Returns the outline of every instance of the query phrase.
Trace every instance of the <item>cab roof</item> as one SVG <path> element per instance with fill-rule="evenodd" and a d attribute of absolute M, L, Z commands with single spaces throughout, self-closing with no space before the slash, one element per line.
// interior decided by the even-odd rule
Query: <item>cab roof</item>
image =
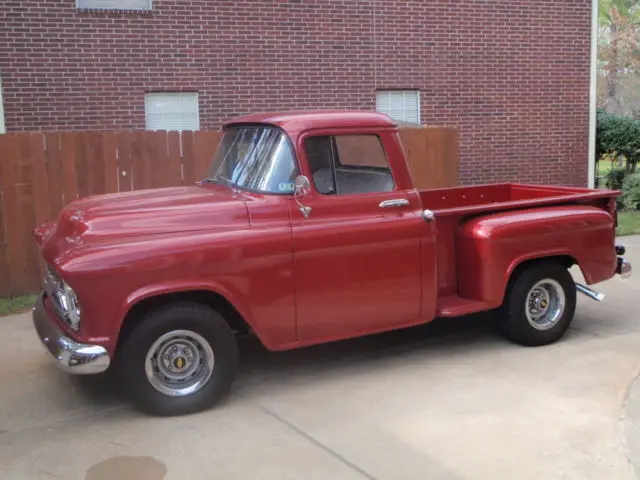
<path fill-rule="evenodd" d="M 338 128 L 363 127 L 394 127 L 398 125 L 386 115 L 377 112 L 354 110 L 309 110 L 307 111 L 288 111 L 252 114 L 235 118 L 225 123 L 223 127 L 245 124 L 267 124 L 277 126 L 288 132 L 298 132 L 311 129 Z"/>

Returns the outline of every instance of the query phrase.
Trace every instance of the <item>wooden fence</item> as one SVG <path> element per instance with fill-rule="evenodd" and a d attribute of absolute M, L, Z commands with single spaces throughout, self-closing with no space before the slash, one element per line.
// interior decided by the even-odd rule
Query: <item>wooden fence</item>
<path fill-rule="evenodd" d="M 220 140 L 220 131 L 177 132 L 119 131 L 115 132 L 23 133 L 0 135 L 0 297 L 36 292 L 39 288 L 41 261 L 32 233 L 36 226 L 55 219 L 64 206 L 75 198 L 91 195 L 170 186 L 191 185 L 204 175 Z M 458 185 L 458 139 L 456 130 L 440 128 L 402 128 L 401 135 L 416 186 L 421 189 Z"/>

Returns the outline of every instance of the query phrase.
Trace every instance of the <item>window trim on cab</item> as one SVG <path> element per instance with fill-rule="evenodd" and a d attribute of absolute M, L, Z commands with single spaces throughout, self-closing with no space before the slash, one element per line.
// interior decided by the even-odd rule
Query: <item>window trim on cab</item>
<path fill-rule="evenodd" d="M 310 183 L 314 192 L 320 195 L 342 197 L 369 195 L 375 195 L 399 191 L 398 187 L 385 145 L 379 131 L 325 131 L 309 132 L 301 137 L 298 142 L 300 150 L 305 159 L 305 174 L 309 177 Z M 339 148 L 336 138 L 341 137 L 355 137 L 359 136 L 366 137 L 374 137 L 377 141 L 386 164 L 386 167 L 380 167 L 364 165 L 363 166 L 346 164 L 341 163 Z M 340 188 L 337 176 L 337 170 L 346 170 L 384 173 L 388 174 L 391 182 L 391 188 L 386 190 L 381 190 L 340 193 Z M 330 145 L 330 166 L 333 184 L 333 189 L 326 192 L 319 189 L 309 159 L 307 147 L 307 141 L 319 138 L 328 138 Z"/>
<path fill-rule="evenodd" d="M 220 130 L 223 135 L 229 129 L 248 127 L 269 128 L 280 131 L 284 138 L 291 152 L 294 165 L 295 166 L 296 176 L 303 174 L 302 165 L 298 157 L 298 152 L 295 143 L 287 131 L 278 125 L 269 123 L 255 122 L 243 122 L 241 123 L 233 123 L 226 125 Z M 246 192 L 254 194 L 269 196 L 289 197 L 293 198 L 296 191 L 284 192 L 279 192 L 255 189 L 244 186 L 240 186 L 231 181 L 229 185 L 241 192 Z M 213 162 L 217 153 L 217 149 L 221 148 L 222 136 L 220 142 L 213 157 L 211 159 L 207 168 L 207 176 L 213 166 Z M 220 166 L 218 165 L 217 171 Z"/>

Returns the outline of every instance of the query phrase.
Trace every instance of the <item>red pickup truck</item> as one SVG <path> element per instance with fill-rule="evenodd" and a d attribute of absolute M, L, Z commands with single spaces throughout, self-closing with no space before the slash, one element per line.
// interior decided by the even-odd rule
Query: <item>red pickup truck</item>
<path fill-rule="evenodd" d="M 451 317 L 496 309 L 505 337 L 528 346 L 549 344 L 561 338 L 574 317 L 577 291 L 601 301 L 601 294 L 575 282 L 567 268 L 578 264 L 588 285 L 631 274 L 631 265 L 622 258 L 624 247 L 615 244 L 616 191 L 556 186 L 500 184 L 419 191 L 414 188 L 396 124 L 383 114 L 353 111 L 319 111 L 248 115 L 228 122 L 206 178 L 192 186 L 156 189 L 88 197 L 71 202 L 55 221 L 33 231 L 47 265 L 44 289 L 32 311 L 37 335 L 60 366 L 69 373 L 92 374 L 111 369 L 141 410 L 158 415 L 184 414 L 211 407 L 230 389 L 239 358 L 236 335 L 252 333 L 270 350 L 284 350 L 422 324 L 439 317 Z"/>

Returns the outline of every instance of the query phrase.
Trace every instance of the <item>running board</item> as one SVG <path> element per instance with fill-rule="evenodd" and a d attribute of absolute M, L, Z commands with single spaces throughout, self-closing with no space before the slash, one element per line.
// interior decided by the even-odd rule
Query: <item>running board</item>
<path fill-rule="evenodd" d="M 585 295 L 593 300 L 600 302 L 606 297 L 603 293 L 597 292 L 591 289 L 590 288 L 578 283 L 576 283 L 576 290 L 580 293 L 584 294 Z"/>

